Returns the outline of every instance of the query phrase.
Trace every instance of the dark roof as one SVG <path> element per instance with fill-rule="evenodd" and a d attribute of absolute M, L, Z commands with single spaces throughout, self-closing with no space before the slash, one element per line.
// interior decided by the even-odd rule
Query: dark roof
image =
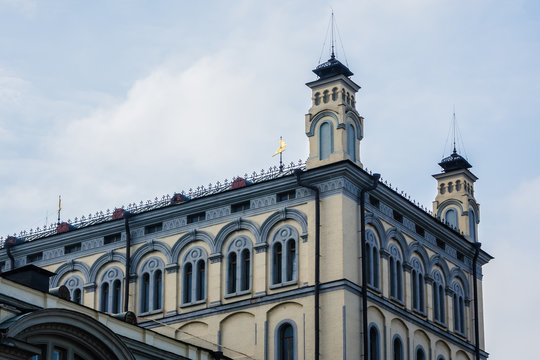
<path fill-rule="evenodd" d="M 468 169 L 473 166 L 463 157 L 457 153 L 455 149 L 454 149 L 453 153 L 449 156 L 442 159 L 439 165 L 443 168 L 444 172 L 448 172 L 456 170 L 464 169 Z"/>
<path fill-rule="evenodd" d="M 327 61 L 317 66 L 313 71 L 320 79 L 324 79 L 332 77 L 338 75 L 344 75 L 348 77 L 352 76 L 353 74 L 349 69 L 332 55 L 332 57 Z"/>

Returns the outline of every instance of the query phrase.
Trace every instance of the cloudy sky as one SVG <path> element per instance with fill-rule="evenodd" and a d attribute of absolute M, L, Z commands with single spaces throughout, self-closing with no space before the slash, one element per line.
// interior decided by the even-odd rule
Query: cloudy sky
<path fill-rule="evenodd" d="M 311 70 L 330 55 L 323 45 L 331 9 L 335 11 L 344 50 L 338 46 L 338 56 L 355 74 L 353 78 L 362 87 L 357 98 L 358 111 L 365 117 L 365 136 L 361 148 L 361 162 L 429 208 L 437 190 L 431 174 L 439 172 L 437 162 L 451 151 L 447 139 L 454 106 L 464 145 L 458 149 L 468 157 L 478 178 L 476 196 L 481 205 L 480 236 L 486 250 L 496 257 L 485 269 L 485 307 L 487 347 L 492 359 L 526 359 L 540 335 L 540 289 L 538 282 L 540 240 L 534 226 L 540 213 L 539 123 L 540 119 L 540 1 L 389 0 L 313 1 L 76 1 L 0 0 L 0 232 L 3 236 L 55 221 L 58 195 L 62 194 L 64 219 L 154 198 L 275 165 L 277 159 L 271 157 L 281 134 L 288 143 L 285 160 L 307 159 L 307 139 L 304 133 L 304 116 L 310 104 L 310 90 L 303 84 L 316 78 Z"/>

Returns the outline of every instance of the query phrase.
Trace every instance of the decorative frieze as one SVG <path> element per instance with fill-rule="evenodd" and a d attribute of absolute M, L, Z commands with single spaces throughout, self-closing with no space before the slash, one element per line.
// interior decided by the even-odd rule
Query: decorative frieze
<path fill-rule="evenodd" d="M 187 223 L 187 216 L 182 216 L 184 217 L 180 217 L 169 220 L 163 222 L 163 230 L 169 230 L 182 227 L 186 225 Z"/>
<path fill-rule="evenodd" d="M 250 203 L 250 208 L 253 209 L 264 207 L 276 204 L 276 196 L 274 195 L 268 195 L 270 196 L 259 197 L 261 198 L 252 199 Z"/>
<path fill-rule="evenodd" d="M 215 208 L 217 209 L 208 210 L 206 213 L 206 219 L 209 220 L 214 219 L 225 216 L 230 215 L 231 211 L 231 210 L 230 206 L 223 206 L 225 207 Z"/>

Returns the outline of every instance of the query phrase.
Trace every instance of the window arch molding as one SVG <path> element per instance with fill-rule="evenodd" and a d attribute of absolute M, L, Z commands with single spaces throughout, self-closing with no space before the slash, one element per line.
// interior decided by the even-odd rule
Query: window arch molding
<path fill-rule="evenodd" d="M 274 356 L 275 360 L 288 360 L 282 358 L 281 353 L 284 344 L 283 344 L 281 340 L 280 332 L 284 327 L 288 325 L 292 328 L 293 336 L 293 340 L 292 344 L 293 348 L 293 359 L 298 359 L 298 336 L 297 325 L 293 320 L 289 319 L 284 319 L 278 323 L 275 327 L 274 332 Z"/>
<path fill-rule="evenodd" d="M 261 230 L 257 224 L 252 221 L 239 218 L 237 220 L 230 222 L 221 228 L 216 236 L 215 241 L 215 245 L 212 249 L 214 253 L 222 253 L 224 244 L 231 234 L 237 231 L 242 230 L 246 230 L 250 232 L 254 237 L 256 243 L 261 242 Z"/>
<path fill-rule="evenodd" d="M 225 256 L 226 260 L 225 283 L 225 289 L 226 297 L 245 294 L 250 292 L 252 285 L 252 275 L 253 271 L 252 258 L 253 258 L 252 253 L 253 244 L 251 239 L 245 235 L 241 235 L 232 239 L 229 244 Z"/>
<path fill-rule="evenodd" d="M 206 250 L 200 246 L 195 246 L 187 251 L 183 257 L 182 263 L 181 290 L 181 302 L 182 306 L 187 306 L 202 303 L 206 301 L 207 293 L 207 272 L 208 256 Z"/>
<path fill-rule="evenodd" d="M 391 298 L 402 302 L 404 301 L 404 287 L 403 256 L 401 250 L 397 244 L 391 243 L 388 250 L 389 254 L 388 264 L 389 268 L 388 275 L 389 275 L 390 295 Z"/>
<path fill-rule="evenodd" d="M 426 356 L 426 352 L 423 347 L 422 345 L 417 345 L 415 349 L 414 356 L 414 360 L 427 360 Z"/>
<path fill-rule="evenodd" d="M 315 135 L 315 129 L 318 129 L 320 125 L 320 122 L 324 120 L 331 122 L 334 128 L 337 128 L 339 121 L 338 116 L 333 112 L 327 111 L 323 111 L 315 116 L 311 122 L 310 128 L 306 135 L 309 137 L 311 137 Z"/>
<path fill-rule="evenodd" d="M 124 285 L 124 272 L 117 266 L 110 266 L 102 271 L 99 284 L 99 308 L 101 312 L 118 313 L 122 312 L 123 291 L 122 290 Z"/>
<path fill-rule="evenodd" d="M 349 111 L 346 116 L 346 120 L 350 121 L 353 124 L 356 131 L 356 137 L 359 141 L 363 139 L 363 135 L 362 118 L 360 118 L 353 113 L 355 112 Z"/>
<path fill-rule="evenodd" d="M 279 222 L 283 221 L 288 219 L 293 220 L 300 226 L 302 232 L 301 236 L 304 240 L 307 239 L 307 216 L 302 212 L 298 210 L 294 209 L 285 208 L 275 212 L 266 219 L 261 226 L 261 237 L 260 239 L 261 243 L 267 243 L 269 246 L 271 242 L 270 237 L 271 232 Z M 256 246 L 260 244 L 257 242 Z"/>
<path fill-rule="evenodd" d="M 205 243 L 209 249 L 213 249 L 214 243 L 214 237 L 210 234 L 204 231 L 194 229 L 186 234 L 182 236 L 176 241 L 171 250 L 172 254 L 172 258 L 173 264 L 179 261 L 180 256 L 183 251 L 195 241 L 201 241 Z"/>
<path fill-rule="evenodd" d="M 401 232 L 395 228 L 390 228 L 386 234 L 384 243 L 384 247 L 390 253 L 390 247 L 392 239 L 399 244 L 400 249 L 403 256 L 403 260 L 407 263 L 407 261 L 410 257 L 409 246 L 408 246 L 405 238 Z"/>
<path fill-rule="evenodd" d="M 90 281 L 90 269 L 88 265 L 84 263 L 74 260 L 70 260 L 58 267 L 55 271 L 56 275 L 52 276 L 50 280 L 50 287 L 57 287 L 60 285 L 60 281 L 70 272 L 79 271 L 83 276 L 84 285 Z"/>
<path fill-rule="evenodd" d="M 295 227 L 287 224 L 276 229 L 273 234 L 272 238 L 270 256 L 271 272 L 270 287 L 272 288 L 296 284 L 298 280 L 298 257 L 299 240 L 298 232 Z"/>
<path fill-rule="evenodd" d="M 460 281 L 464 291 L 464 296 L 466 300 L 470 299 L 470 290 L 468 281 L 466 276 L 462 269 L 458 268 L 459 267 L 454 267 L 450 272 L 448 278 L 446 279 L 446 283 L 449 284 L 453 284 L 456 280 L 456 279 Z"/>
<path fill-rule="evenodd" d="M 113 262 L 118 262 L 124 266 L 126 262 L 126 258 L 124 254 L 115 251 L 111 251 L 99 257 L 94 263 L 91 267 L 89 272 L 90 282 L 92 283 L 96 283 L 98 274 L 108 263 Z"/>
<path fill-rule="evenodd" d="M 455 200 L 449 199 L 450 200 L 443 201 L 439 206 L 436 216 L 438 219 L 442 219 L 442 215 L 449 206 L 455 207 L 458 211 L 458 216 L 464 215 L 468 214 L 465 212 L 461 203 Z"/>
<path fill-rule="evenodd" d="M 166 244 L 158 240 L 152 239 L 141 246 L 134 252 L 131 258 L 130 265 L 130 274 L 136 274 L 139 267 L 144 258 L 149 254 L 153 252 L 158 252 L 164 256 L 168 265 L 176 260 L 173 258 L 171 248 Z"/>
<path fill-rule="evenodd" d="M 142 314 L 156 312 L 162 310 L 163 306 L 164 280 L 164 261 L 159 257 L 155 255 L 145 260 L 140 268 L 138 279 L 139 283 L 139 312 Z"/>
<path fill-rule="evenodd" d="M 379 249 L 385 249 L 387 245 L 386 238 L 386 233 L 383 225 L 379 219 L 372 213 L 366 213 L 365 218 L 366 228 L 369 224 L 373 227 L 372 231 L 374 231 L 376 235 L 379 242 L 378 247 L 379 245 Z M 365 229 L 369 231 L 369 228 Z"/>
<path fill-rule="evenodd" d="M 450 271 L 446 262 L 443 257 L 439 254 L 437 254 L 432 256 L 428 263 L 429 265 L 427 272 L 430 273 L 438 266 L 442 272 L 443 278 L 446 284 L 447 282 L 448 284 L 450 273 Z"/>

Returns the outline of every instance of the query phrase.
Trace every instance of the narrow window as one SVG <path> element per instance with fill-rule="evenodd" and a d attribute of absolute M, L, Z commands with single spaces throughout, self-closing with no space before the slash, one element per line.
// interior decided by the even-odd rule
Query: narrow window
<path fill-rule="evenodd" d="M 319 148 L 320 146 L 320 160 L 327 159 L 333 151 L 332 146 L 332 131 L 330 123 L 324 122 L 320 127 L 319 131 L 320 141 Z"/>
<path fill-rule="evenodd" d="M 373 286 L 373 278 L 372 267 L 373 269 L 372 260 L 372 255 L 371 248 L 370 244 L 366 244 L 365 250 L 366 252 L 366 276 L 368 284 Z"/>
<path fill-rule="evenodd" d="M 109 283 L 103 283 L 101 287 L 101 311 L 104 312 L 108 312 L 109 310 Z"/>
<path fill-rule="evenodd" d="M 473 242 L 476 242 L 476 217 L 474 211 L 471 209 L 469 209 L 469 228 L 470 236 Z"/>
<path fill-rule="evenodd" d="M 64 254 L 67 254 L 77 252 L 81 250 L 81 243 L 79 242 L 74 244 L 66 246 L 65 246 L 64 250 Z"/>
<path fill-rule="evenodd" d="M 294 334 L 292 326 L 289 324 L 283 324 L 280 328 L 278 333 L 279 335 L 279 347 L 278 351 L 279 355 L 279 360 L 295 360 L 294 353 Z"/>
<path fill-rule="evenodd" d="M 246 201 L 246 202 L 239 203 L 231 205 L 231 211 L 232 213 L 241 212 L 250 209 L 250 201 Z"/>
<path fill-rule="evenodd" d="M 205 274 L 205 261 L 203 260 L 199 260 L 197 265 L 198 269 L 197 287 L 196 292 L 197 290 L 197 300 L 203 300 L 205 297 L 205 285 L 206 281 Z"/>
<path fill-rule="evenodd" d="M 373 268 L 372 272 L 373 274 L 373 286 L 377 288 L 379 288 L 379 262 L 378 249 L 374 246 L 372 250 Z"/>
<path fill-rule="evenodd" d="M 396 268 L 395 261 L 393 257 L 390 257 L 390 287 L 391 297 L 396 298 L 397 296 L 396 285 L 397 281 L 396 274 Z"/>
<path fill-rule="evenodd" d="M 277 284 L 282 282 L 282 244 L 279 242 L 274 245 L 273 250 L 273 284 Z"/>
<path fill-rule="evenodd" d="M 121 233 L 117 233 L 109 235 L 108 235 L 104 237 L 104 245 L 105 245 L 118 242 L 121 241 Z"/>
<path fill-rule="evenodd" d="M 295 190 L 291 190 L 291 191 L 284 192 L 277 194 L 277 202 L 281 202 L 289 200 L 295 199 L 296 195 L 296 191 Z"/>
<path fill-rule="evenodd" d="M 412 287 L 413 309 L 417 310 L 417 312 L 419 307 L 418 304 L 418 278 L 417 274 L 415 270 L 413 270 L 412 273 Z"/>
<path fill-rule="evenodd" d="M 414 360 L 425 360 L 425 354 L 422 348 L 418 348 L 416 354 L 416 359 Z"/>
<path fill-rule="evenodd" d="M 78 304 L 81 304 L 82 302 L 82 298 L 81 289 L 75 289 L 74 292 L 73 297 L 73 301 Z"/>
<path fill-rule="evenodd" d="M 184 285 L 183 289 L 184 297 L 183 295 L 184 303 L 190 303 L 192 298 L 191 294 L 192 284 L 192 265 L 191 263 L 187 263 L 184 270 Z"/>
<path fill-rule="evenodd" d="M 142 278 L 142 285 L 141 298 L 142 296 L 141 312 L 148 312 L 149 310 L 150 294 L 150 277 L 148 273 L 144 273 Z"/>
<path fill-rule="evenodd" d="M 241 291 L 245 291 L 249 289 L 250 277 L 250 252 L 247 248 L 242 251 L 242 264 L 241 285 Z"/>
<path fill-rule="evenodd" d="M 114 290 L 113 295 L 113 313 L 118 313 L 120 312 L 121 304 L 120 306 L 121 298 L 121 281 L 117 279 L 117 280 L 114 281 L 113 286 Z"/>
<path fill-rule="evenodd" d="M 393 355 L 393 360 L 403 360 L 403 348 L 401 340 L 397 337 L 394 339 L 393 346 L 393 351 L 392 349 Z"/>
<path fill-rule="evenodd" d="M 369 352 L 368 359 L 371 360 L 379 360 L 379 335 L 377 329 L 373 326 L 372 325 L 369 331 L 369 343 L 368 354 Z"/>
<path fill-rule="evenodd" d="M 442 285 L 439 285 L 439 312 L 440 316 L 439 321 L 440 319 L 441 323 L 445 323 L 446 316 L 445 313 L 446 313 L 445 309 L 446 305 L 445 302 L 445 298 L 444 289 Z"/>
<path fill-rule="evenodd" d="M 445 213 L 445 220 L 446 224 L 453 228 L 459 230 L 458 221 L 457 211 L 456 210 L 452 208 L 453 209 L 448 209 Z"/>
<path fill-rule="evenodd" d="M 396 282 L 397 288 L 397 299 L 403 301 L 403 287 L 402 282 L 403 278 L 402 273 L 402 266 L 400 261 L 396 261 L 396 270 L 397 284 Z"/>
<path fill-rule="evenodd" d="M 295 279 L 296 275 L 296 244 L 294 239 L 287 240 L 287 276 L 286 281 L 291 281 Z"/>
<path fill-rule="evenodd" d="M 162 272 L 161 270 L 157 270 L 154 274 L 154 297 L 153 310 L 157 310 L 162 308 L 162 294 L 163 290 L 162 281 Z"/>
<path fill-rule="evenodd" d="M 237 266 L 237 256 L 235 252 L 233 252 L 229 254 L 228 281 L 228 293 L 232 293 L 236 292 L 236 288 Z"/>
<path fill-rule="evenodd" d="M 205 212 L 200 212 L 202 213 L 192 214 L 187 216 L 187 223 L 195 223 L 206 220 L 206 216 Z"/>
<path fill-rule="evenodd" d="M 145 234 L 150 234 L 162 231 L 162 223 L 160 222 L 161 223 L 150 224 L 152 225 L 145 226 Z"/>
<path fill-rule="evenodd" d="M 355 135 L 355 131 L 354 127 L 350 124 L 348 124 L 347 129 L 347 145 L 348 153 L 350 156 L 352 161 L 356 162 L 356 148 Z"/>
<path fill-rule="evenodd" d="M 37 262 L 38 261 L 42 260 L 43 256 L 43 253 L 41 252 L 37 253 L 35 253 L 33 254 L 27 255 L 27 263 Z"/>

